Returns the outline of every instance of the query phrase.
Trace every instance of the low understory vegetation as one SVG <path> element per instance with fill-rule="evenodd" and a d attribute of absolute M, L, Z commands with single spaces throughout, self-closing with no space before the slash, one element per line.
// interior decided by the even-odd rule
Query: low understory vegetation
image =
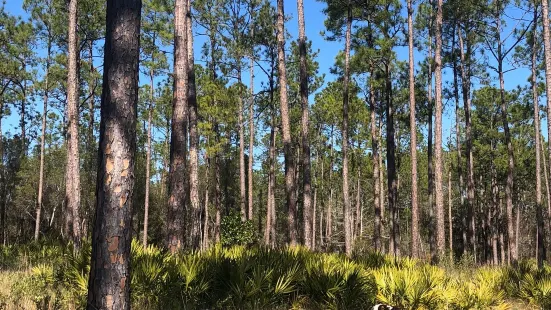
<path fill-rule="evenodd" d="M 134 309 L 370 309 L 376 303 L 384 303 L 408 309 L 551 309 L 551 267 L 547 266 L 540 271 L 532 260 L 521 262 L 515 267 L 474 267 L 468 264 L 456 264 L 453 268 L 432 266 L 409 258 L 395 258 L 374 253 L 356 254 L 351 259 L 339 254 L 315 253 L 300 247 L 275 250 L 261 247 L 229 247 L 215 246 L 204 252 L 192 252 L 170 255 L 155 246 L 144 248 L 136 241 L 132 245 L 132 265 L 131 296 Z M 0 309 L 79 309 L 85 307 L 90 251 L 86 245 L 79 254 L 74 254 L 66 247 L 44 244 L 0 247 Z"/>

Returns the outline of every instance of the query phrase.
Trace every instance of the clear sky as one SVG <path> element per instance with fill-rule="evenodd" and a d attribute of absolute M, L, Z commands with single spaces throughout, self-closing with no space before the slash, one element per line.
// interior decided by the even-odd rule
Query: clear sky
<path fill-rule="evenodd" d="M 325 83 L 336 79 L 329 71 L 330 67 L 334 64 L 335 57 L 340 50 L 343 49 L 343 42 L 332 42 L 324 40 L 320 33 L 325 29 L 324 24 L 325 17 L 322 13 L 325 3 L 313 0 L 304 0 L 305 11 L 306 33 L 309 40 L 312 40 L 314 50 L 319 50 L 319 54 L 317 60 L 320 65 L 320 73 L 326 74 L 326 78 Z M 530 73 L 527 68 L 520 68 L 505 74 L 505 85 L 506 89 L 512 89 L 517 87 L 517 85 L 525 85 Z M 296 1 L 292 0 L 285 0 L 285 13 L 293 18 L 286 23 L 287 30 L 295 40 L 298 33 L 296 14 L 297 11 Z M 443 137 L 446 142 L 450 134 L 450 130 L 454 124 L 453 109 L 451 101 L 444 112 Z M 28 20 L 28 15 L 22 8 L 23 0 L 8 0 L 6 4 L 7 11 L 15 15 L 19 15 Z M 512 29 L 518 25 L 513 19 L 523 17 L 523 10 L 512 8 L 508 8 L 507 13 L 509 20 L 503 33 L 509 33 Z M 3 132 L 9 131 L 14 132 L 18 125 L 18 116 L 12 113 L 12 115 L 3 120 L 2 125 Z M 196 60 L 200 62 L 200 50 L 203 40 L 201 37 L 196 37 L 195 48 Z M 399 60 L 407 61 L 407 49 L 403 47 L 395 48 Z M 450 81 L 451 77 L 451 70 L 444 70 L 444 81 Z M 416 51 L 415 56 L 416 63 L 426 56 Z M 493 78 L 492 85 L 499 86 L 493 72 L 489 72 Z M 542 129 L 545 137 L 547 135 L 545 119 L 543 120 Z M 259 77 L 264 74 L 257 68 L 255 75 Z M 248 74 L 244 74 L 244 83 L 248 84 Z M 255 80 L 259 83 L 254 87 L 259 90 L 260 84 L 259 78 Z M 402 10 L 403 16 L 406 17 L 406 11 Z M 513 39 L 512 37 L 506 42 L 511 43 Z M 506 69 L 511 68 L 509 64 L 506 64 Z M 313 97 L 312 95 L 309 100 L 312 104 Z M 39 104 L 37 108 L 40 112 L 41 108 Z"/>

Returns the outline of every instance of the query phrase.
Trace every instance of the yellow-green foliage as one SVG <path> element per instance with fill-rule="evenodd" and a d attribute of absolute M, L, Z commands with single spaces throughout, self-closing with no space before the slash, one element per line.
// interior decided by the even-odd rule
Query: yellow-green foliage
<path fill-rule="evenodd" d="M 164 250 L 154 246 L 144 248 L 137 242 L 132 243 L 132 301 L 134 309 L 370 309 L 376 303 L 385 303 L 405 309 L 448 309 L 452 310 L 483 309 L 517 309 L 520 302 L 551 310 L 551 269 L 547 267 L 540 271 L 534 262 L 520 262 L 515 268 L 483 267 L 473 268 L 441 268 L 408 258 L 396 258 L 375 253 L 357 253 L 351 258 L 335 253 L 314 253 L 300 246 L 275 250 L 269 248 L 236 246 L 228 248 L 216 245 L 204 252 L 188 252 L 171 255 Z M 51 309 L 69 309 L 82 308 L 85 304 L 91 247 L 85 245 L 77 255 L 59 246 L 34 244 L 29 246 L 0 248 L 0 261 L 2 269 L 0 273 L 0 308 Z"/>

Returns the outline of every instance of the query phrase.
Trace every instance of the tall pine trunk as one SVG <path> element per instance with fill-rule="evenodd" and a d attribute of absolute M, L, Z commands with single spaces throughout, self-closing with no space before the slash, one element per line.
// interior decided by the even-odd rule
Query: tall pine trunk
<path fill-rule="evenodd" d="M 546 88 L 547 117 L 548 120 L 551 119 L 551 38 L 551 34 L 549 30 L 550 25 L 549 18 L 548 0 L 542 0 L 543 37 L 544 44 L 545 66 Z M 546 160 L 544 157 L 544 162 L 548 160 L 551 168 L 551 143 L 548 143 L 548 157 Z M 551 122 L 549 121 L 547 122 L 548 134 L 548 141 L 551 141 Z M 548 209 L 550 220 L 551 222 L 551 204 L 549 201 L 551 201 L 549 193 L 548 192 Z M 549 181 L 549 177 L 550 176 L 546 175 L 546 180 Z M 549 225 L 551 229 L 551 223 Z"/>
<path fill-rule="evenodd" d="M 42 120 L 41 131 L 40 154 L 39 182 L 37 200 L 35 225 L 34 240 L 37 241 L 39 237 L 40 229 L 41 214 L 43 194 L 44 176 L 44 168 L 45 146 L 46 133 L 47 117 L 48 108 L 49 92 L 49 73 L 51 57 L 51 47 L 52 45 L 50 36 L 48 37 L 47 50 L 47 54 L 45 76 L 44 86 L 43 107 Z"/>
<path fill-rule="evenodd" d="M 413 0 L 407 0 L 408 18 L 408 50 L 409 58 L 409 93 L 410 125 L 410 138 L 411 182 L 411 205 L 412 219 L 411 228 L 412 242 L 411 253 L 413 257 L 419 257 L 419 244 L 420 240 L 418 223 L 419 221 L 418 198 L 417 171 L 417 131 L 415 111 L 415 83 L 414 58 L 413 51 L 414 47 L 413 40 L 413 14 L 414 12 L 412 2 Z"/>
<path fill-rule="evenodd" d="M 101 114 L 98 176 L 96 215 L 92 242 L 91 265 L 88 288 L 87 309 L 130 309 L 130 256 L 132 221 L 132 205 L 134 189 L 134 175 L 136 144 L 136 127 L 138 92 L 138 73 L 141 6 L 141 0 L 109 0 L 107 4 L 107 21 L 105 42 L 103 87 L 101 105 Z"/>
<path fill-rule="evenodd" d="M 78 51 L 77 24 L 77 0 L 70 0 L 69 7 L 68 61 L 67 100 L 67 110 L 68 124 L 66 178 L 66 190 L 65 197 L 67 210 L 71 213 L 72 221 L 72 240 L 76 249 L 80 248 L 81 235 L 80 216 L 80 176 L 79 153 L 79 134 L 78 130 L 79 116 L 79 91 L 77 55 Z"/>
<path fill-rule="evenodd" d="M 174 35 L 174 44 L 173 103 L 172 101 L 173 109 L 171 127 L 170 158 L 169 183 L 169 193 L 167 222 L 167 248 L 173 253 L 179 250 L 183 247 L 184 239 L 184 223 L 183 218 L 186 202 L 186 193 L 184 184 L 186 176 L 187 140 L 188 114 L 188 80 L 187 76 L 188 70 L 188 64 L 186 22 L 186 12 L 187 0 L 175 0 Z"/>
<path fill-rule="evenodd" d="M 312 248 L 313 239 L 312 234 L 313 227 L 312 220 L 315 215 L 312 215 L 311 204 L 312 195 L 311 190 L 311 174 L 310 151 L 310 144 L 308 136 L 309 122 L 308 89 L 308 80 L 306 46 L 305 24 L 304 17 L 304 7 L 303 0 L 297 0 L 297 6 L 299 30 L 299 36 L 298 40 L 300 59 L 300 92 L 302 115 L 301 134 L 302 132 L 302 152 L 303 186 L 303 221 L 304 245 L 308 248 Z"/>
<path fill-rule="evenodd" d="M 351 223 L 350 208 L 348 164 L 348 137 L 349 89 L 350 70 L 349 66 L 351 38 L 352 16 L 352 10 L 348 2 L 348 8 L 346 25 L 345 58 L 344 69 L 343 92 L 343 112 L 342 135 L 342 145 L 343 161 L 342 165 L 343 175 L 342 174 L 343 182 L 342 186 L 343 196 L 344 230 L 345 244 L 345 252 L 349 257 L 352 253 L 352 240 Z"/>
<path fill-rule="evenodd" d="M 443 258 L 445 250 L 445 224 L 444 215 L 443 180 L 442 139 L 442 113 L 443 109 L 442 100 L 442 62 L 441 58 L 442 46 L 442 10 L 443 0 L 438 0 L 437 5 L 435 36 L 436 40 L 435 55 L 435 101 L 436 105 L 435 118 L 435 191 L 436 217 L 436 239 L 437 259 Z"/>
<path fill-rule="evenodd" d="M 290 123 L 289 114 L 289 109 L 287 99 L 287 82 L 285 58 L 285 51 L 284 0 L 277 0 L 277 38 L 278 62 L 279 80 L 280 102 L 281 118 L 282 124 L 285 165 L 286 201 L 288 212 L 288 225 L 289 241 L 290 245 L 295 245 L 297 241 L 296 212 L 296 189 L 294 153 L 292 146 Z"/>
<path fill-rule="evenodd" d="M 191 232 L 192 248 L 196 249 L 200 247 L 201 231 L 201 209 L 199 205 L 199 190 L 198 169 L 199 165 L 198 160 L 199 136 L 198 129 L 198 109 L 196 91 L 196 86 L 194 64 L 193 43 L 192 20 L 191 11 L 192 13 L 192 0 L 187 0 L 186 20 L 187 46 L 187 64 L 188 92 L 189 124 L 189 177 L 191 210 Z"/>
<path fill-rule="evenodd" d="M 537 230 L 537 238 L 538 248 L 537 257 L 538 267 L 542 269 L 546 254 L 545 241 L 545 237 L 542 200 L 541 179 L 541 167 L 540 146 L 541 142 L 540 140 L 541 136 L 540 127 L 538 91 L 537 88 L 537 54 L 538 46 L 536 42 L 538 42 L 537 31 L 537 5 L 534 8 L 534 16 L 532 32 L 532 56 L 531 63 L 532 85 L 534 113 L 534 132 L 535 138 L 536 168 L 536 208 Z"/>
<path fill-rule="evenodd" d="M 369 99 L 370 121 L 371 122 L 370 127 L 372 155 L 373 175 L 373 203 L 375 212 L 374 227 L 373 239 L 375 251 L 382 252 L 381 234 L 382 232 L 381 205 L 380 206 L 381 194 L 379 164 L 379 159 L 378 128 L 376 120 L 376 104 L 374 84 L 374 69 L 372 65 L 369 82 L 370 92 Z"/>
<path fill-rule="evenodd" d="M 145 190 L 144 207 L 143 239 L 142 242 L 144 248 L 147 247 L 148 239 L 149 208 L 150 184 L 150 168 L 151 162 L 152 140 L 152 134 L 151 130 L 152 124 L 152 117 L 154 101 L 154 92 L 153 69 L 150 72 L 150 98 L 148 107 L 147 134 L 146 162 Z"/>
<path fill-rule="evenodd" d="M 251 220 L 253 219 L 253 193 L 254 195 L 253 188 L 254 177 L 253 173 L 254 153 L 255 132 L 254 121 L 254 105 L 255 101 L 254 96 L 254 48 L 251 52 L 249 69 L 250 71 L 250 91 L 249 114 L 249 140 L 248 163 L 248 219 Z"/>

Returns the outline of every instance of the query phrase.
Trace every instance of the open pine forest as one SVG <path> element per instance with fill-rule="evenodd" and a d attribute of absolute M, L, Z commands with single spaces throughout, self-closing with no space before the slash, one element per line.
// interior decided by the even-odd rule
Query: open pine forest
<path fill-rule="evenodd" d="M 7 0 L 0 0 L 0 309 L 453 309 L 551 309 L 551 37 L 548 0 Z"/>

